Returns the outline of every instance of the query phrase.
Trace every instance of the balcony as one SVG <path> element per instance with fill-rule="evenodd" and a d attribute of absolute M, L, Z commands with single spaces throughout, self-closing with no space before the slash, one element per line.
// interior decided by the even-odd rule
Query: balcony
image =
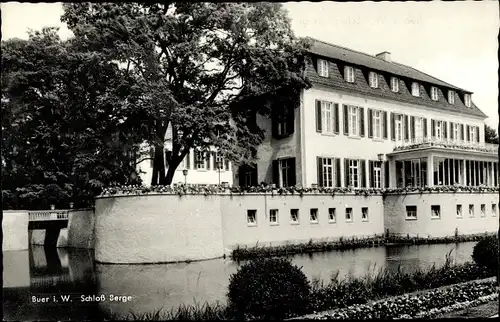
<path fill-rule="evenodd" d="M 393 152 L 402 151 L 432 147 L 436 147 L 448 149 L 453 150 L 461 150 L 474 151 L 498 154 L 498 144 L 493 144 L 481 142 L 482 143 L 474 142 L 468 142 L 460 140 L 443 139 L 439 139 L 434 137 L 435 138 L 417 138 L 401 142 L 397 142 Z"/>

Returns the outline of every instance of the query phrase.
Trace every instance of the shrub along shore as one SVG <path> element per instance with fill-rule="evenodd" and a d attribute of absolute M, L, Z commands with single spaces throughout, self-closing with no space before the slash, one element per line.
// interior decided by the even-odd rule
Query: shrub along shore
<path fill-rule="evenodd" d="M 482 234 L 458 235 L 446 237 L 421 237 L 399 236 L 393 235 L 362 238 L 341 238 L 335 241 L 310 241 L 306 243 L 293 244 L 274 246 L 261 246 L 257 245 L 253 247 L 238 247 L 232 251 L 231 258 L 235 261 L 261 257 L 267 257 L 329 251 L 336 250 L 349 250 L 361 248 L 382 246 L 389 245 L 413 245 L 457 243 L 483 240 L 483 239 L 496 233 L 484 233 Z"/>
<path fill-rule="evenodd" d="M 364 305 L 368 303 L 393 296 L 402 296 L 403 300 L 390 300 L 387 305 L 383 304 L 374 307 L 380 309 L 379 313 L 373 313 L 374 308 L 369 308 L 375 316 L 392 316 L 399 317 L 401 312 L 420 312 L 428 308 L 440 308 L 467 299 L 472 300 L 492 294 L 497 282 L 493 281 L 489 284 L 479 284 L 473 287 L 457 287 L 439 303 L 439 307 L 431 305 L 444 296 L 442 292 L 432 293 L 423 297 L 413 298 L 404 297 L 404 294 L 422 290 L 428 290 L 445 286 L 491 277 L 495 275 L 492 271 L 470 262 L 457 265 L 453 265 L 448 255 L 445 264 L 440 267 L 433 266 L 428 269 L 416 269 L 412 271 L 405 271 L 399 268 L 396 272 L 385 269 L 374 270 L 363 277 L 349 277 L 341 281 L 337 275 L 332 277 L 331 281 L 327 283 L 313 282 L 311 286 L 311 293 L 302 300 L 307 306 L 309 314 L 329 310 L 347 308 L 354 306 L 354 310 L 360 313 L 343 313 L 340 317 L 367 317 L 359 305 Z M 214 304 L 204 303 L 206 304 L 185 305 L 169 311 L 159 310 L 155 312 L 143 314 L 139 313 L 131 313 L 127 316 L 112 316 L 111 319 L 157 320 L 222 320 L 235 319 L 239 314 L 224 304 L 218 302 Z M 259 318 L 245 314 L 247 320 Z M 295 316 L 287 316 L 288 319 Z"/>

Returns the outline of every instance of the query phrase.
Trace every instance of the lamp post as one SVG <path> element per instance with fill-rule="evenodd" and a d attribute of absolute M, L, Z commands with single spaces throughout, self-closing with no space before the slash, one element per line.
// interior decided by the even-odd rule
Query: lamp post
<path fill-rule="evenodd" d="M 183 169 L 182 171 L 185 178 L 185 186 L 187 186 L 187 179 L 188 171 L 187 169 Z"/>
<path fill-rule="evenodd" d="M 220 179 L 221 171 L 221 166 L 222 162 L 219 160 L 218 162 L 217 160 L 218 176 L 218 182 L 220 188 L 221 182 L 221 177 Z"/>

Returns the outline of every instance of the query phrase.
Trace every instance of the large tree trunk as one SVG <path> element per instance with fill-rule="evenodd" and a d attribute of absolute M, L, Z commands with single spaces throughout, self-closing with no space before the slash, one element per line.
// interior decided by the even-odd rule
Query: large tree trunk
<path fill-rule="evenodd" d="M 162 146 L 155 146 L 154 156 L 153 163 L 153 169 L 151 185 L 153 186 L 157 185 L 162 184 L 163 181 L 165 176 L 164 152 L 164 147 Z"/>

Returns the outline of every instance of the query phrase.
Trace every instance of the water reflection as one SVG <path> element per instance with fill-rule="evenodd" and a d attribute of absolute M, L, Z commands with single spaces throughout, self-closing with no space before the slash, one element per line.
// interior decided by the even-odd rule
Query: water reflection
<path fill-rule="evenodd" d="M 229 278 L 242 263 L 221 259 L 183 264 L 145 265 L 109 265 L 95 264 L 93 252 L 86 250 L 58 249 L 36 246 L 28 251 L 13 251 L 3 252 L 4 277 L 4 320 L 39 320 L 96 319 L 114 313 L 126 316 L 130 311 L 148 313 L 162 308 L 167 310 L 185 304 L 225 301 Z M 370 248 L 346 251 L 297 255 L 291 257 L 293 263 L 299 266 L 310 280 L 316 279 L 327 282 L 336 271 L 341 278 L 350 274 L 357 276 L 365 275 L 370 269 L 386 267 L 391 270 L 397 270 L 400 265 L 405 269 L 431 266 L 434 262 L 438 266 L 443 264 L 447 253 L 453 249 L 452 258 L 457 263 L 469 262 L 475 242 L 458 244 L 387 247 Z M 32 303 L 31 298 L 33 296 L 49 296 L 72 295 L 73 303 Z M 80 296 L 97 295 L 106 295 L 106 302 L 80 302 Z M 111 294 L 118 296 L 132 296 L 132 301 L 108 301 Z"/>

